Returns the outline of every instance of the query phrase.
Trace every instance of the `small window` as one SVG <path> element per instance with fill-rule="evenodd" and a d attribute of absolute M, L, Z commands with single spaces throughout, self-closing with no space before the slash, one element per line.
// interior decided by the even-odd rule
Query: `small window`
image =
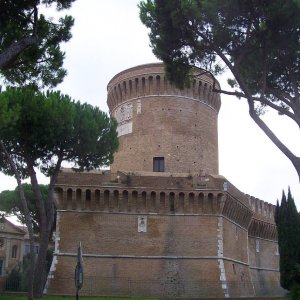
<path fill-rule="evenodd" d="M 234 274 L 236 275 L 236 271 L 235 266 L 236 265 L 232 264 Z"/>
<path fill-rule="evenodd" d="M 30 253 L 30 245 L 29 244 L 25 244 L 24 249 L 24 255 L 26 255 Z"/>
<path fill-rule="evenodd" d="M 12 258 L 16 258 L 17 256 L 17 248 L 18 248 L 15 244 L 12 248 Z"/>
<path fill-rule="evenodd" d="M 153 172 L 164 172 L 164 157 L 154 157 L 153 160 Z"/>

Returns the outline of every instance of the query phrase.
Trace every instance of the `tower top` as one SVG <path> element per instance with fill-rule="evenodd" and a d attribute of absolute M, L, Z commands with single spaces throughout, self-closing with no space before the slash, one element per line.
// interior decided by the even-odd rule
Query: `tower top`
<path fill-rule="evenodd" d="M 167 85 L 169 81 L 165 80 L 164 63 L 150 63 L 146 64 L 140 65 L 124 70 L 115 75 L 109 82 L 107 86 L 108 98 L 107 103 L 109 107 L 110 111 L 112 111 L 112 106 L 116 103 L 109 97 L 113 88 L 117 86 L 119 90 L 120 101 L 127 100 L 131 97 L 145 96 L 147 94 L 147 90 L 139 89 L 141 90 L 134 92 L 126 89 L 126 82 L 128 88 L 133 86 L 139 78 L 142 80 L 148 77 L 154 81 L 156 79 L 163 80 Z M 164 91 L 163 88 L 167 86 L 161 86 L 160 94 L 166 93 L 170 93 L 183 96 L 185 94 L 188 96 L 202 101 L 213 108 L 218 112 L 221 104 L 220 97 L 214 97 L 212 96 L 218 95 L 212 91 L 214 81 L 217 88 L 220 88 L 219 82 L 208 72 L 204 73 L 200 71 L 205 71 L 199 68 L 195 68 L 195 75 L 202 74 L 194 78 L 191 84 L 192 87 L 181 90 L 172 85 L 168 84 L 173 88 Z M 216 101 L 209 101 L 213 98 Z"/>

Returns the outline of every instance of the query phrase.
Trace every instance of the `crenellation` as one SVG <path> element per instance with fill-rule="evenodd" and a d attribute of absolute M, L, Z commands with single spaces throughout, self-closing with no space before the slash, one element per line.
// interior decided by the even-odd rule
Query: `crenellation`
<path fill-rule="evenodd" d="M 171 85 L 163 75 L 163 69 L 158 76 L 156 71 L 152 75 L 146 74 L 137 74 L 137 77 L 124 78 L 124 73 L 122 78 L 114 82 L 114 86 L 110 86 L 113 84 L 111 81 L 108 86 L 108 105 L 111 112 L 115 106 L 120 105 L 124 101 L 150 95 L 178 95 L 189 98 L 193 98 L 204 102 L 218 111 L 220 107 L 220 98 L 218 94 L 212 92 L 212 80 L 204 80 L 194 79 L 193 83 L 191 88 L 181 90 Z M 135 88 L 132 87 L 132 83 L 133 79 Z M 156 79 L 154 85 L 154 78 Z M 161 78 L 163 78 L 162 82 L 161 84 Z M 198 86 L 198 91 L 196 92 L 197 88 Z"/>
<path fill-rule="evenodd" d="M 267 202 L 261 200 L 252 196 L 246 195 L 247 198 L 249 202 L 251 208 L 257 218 L 263 218 L 261 219 L 272 221 L 270 222 L 274 223 L 274 214 L 276 206 Z"/>

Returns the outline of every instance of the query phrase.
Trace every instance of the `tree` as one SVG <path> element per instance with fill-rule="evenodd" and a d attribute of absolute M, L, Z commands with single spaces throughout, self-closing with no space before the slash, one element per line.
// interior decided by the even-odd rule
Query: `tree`
<path fill-rule="evenodd" d="M 54 188 L 63 160 L 73 164 L 75 169 L 79 171 L 93 169 L 103 165 L 107 165 L 112 162 L 114 153 L 118 146 L 118 141 L 116 129 L 116 121 L 111 119 L 97 108 L 90 105 L 72 101 L 69 96 L 63 95 L 59 92 L 38 92 L 29 86 L 25 88 L 9 88 L 0 94 L 0 139 L 3 152 L 0 152 L 0 170 L 7 174 L 22 178 L 29 177 L 35 197 L 35 204 L 37 213 L 40 236 L 40 248 L 35 267 L 34 278 L 34 296 L 38 298 L 42 296 L 46 278 L 45 273 L 41 274 L 41 270 L 45 270 L 47 247 L 54 220 Z M 38 182 L 36 174 L 37 167 L 44 174 L 50 177 L 47 200 L 44 201 Z"/>
<path fill-rule="evenodd" d="M 290 189 L 288 191 L 288 195 L 287 199 L 284 190 L 282 196 L 281 205 L 277 202 L 275 214 L 275 221 L 277 226 L 278 236 L 278 241 L 280 257 L 280 278 L 281 286 L 286 289 L 291 290 L 295 285 L 300 284 L 300 216 L 296 208 Z"/>
<path fill-rule="evenodd" d="M 5 0 L 0 0 L 0 75 L 6 84 L 11 84 L 17 86 L 53 87 L 62 81 L 67 71 L 62 67 L 63 63 L 64 55 L 60 48 L 60 43 L 68 41 L 71 37 L 70 31 L 74 21 L 72 17 L 68 16 L 61 18 L 56 22 L 42 14 L 39 14 L 40 5 L 48 7 L 55 3 L 57 10 L 69 8 L 74 0 L 25 0 L 21 1 Z M 30 241 L 31 267 L 29 282 L 28 298 L 33 299 L 33 288 L 34 252 L 34 242 L 32 225 L 25 195 L 22 186 L 22 175 L 19 171 L 12 157 L 5 147 L 4 143 L 0 138 L 0 146 L 1 156 L 5 156 L 11 170 L 16 178 L 18 185 L 21 206 L 24 213 L 26 225 L 28 229 Z"/>
<path fill-rule="evenodd" d="M 165 63 L 167 78 L 181 88 L 185 85 L 190 85 L 193 67 L 200 67 L 198 77 L 207 72 L 213 75 L 221 74 L 225 70 L 229 70 L 233 77 L 227 81 L 235 90 L 227 91 L 217 89 L 217 85 L 212 86 L 214 91 L 246 99 L 249 109 L 249 114 L 254 121 L 292 163 L 296 170 L 300 180 L 300 158 L 291 151 L 275 134 L 261 118 L 261 113 L 267 108 L 271 108 L 294 121 L 300 128 L 300 6 L 299 1 L 267 0 L 242 1 L 238 0 L 228 0 L 224 1 L 212 0 L 146 0 L 139 3 L 141 20 L 150 30 L 149 35 L 154 54 Z"/>
<path fill-rule="evenodd" d="M 68 41 L 71 37 L 70 31 L 74 21 L 71 16 L 66 16 L 60 19 L 56 22 L 42 14 L 39 14 L 39 9 L 41 5 L 49 6 L 56 3 L 57 10 L 69 8 L 74 0 L 24 0 L 20 1 L 10 0 L 0 0 L 0 75 L 5 79 L 6 83 L 21 85 L 31 84 L 52 87 L 61 82 L 66 74 L 66 70 L 62 68 L 64 55 L 60 48 L 60 43 Z"/>
<path fill-rule="evenodd" d="M 5 190 L 0 193 L 0 211 L 7 215 L 15 215 L 20 223 L 25 224 L 25 216 L 20 203 L 19 189 L 17 186 L 14 190 Z M 26 199 L 30 213 L 30 215 L 32 222 L 34 232 L 38 235 L 39 231 L 37 213 L 35 207 L 35 196 L 32 190 L 32 186 L 26 183 L 21 185 L 22 186 Z M 40 183 L 39 188 L 42 194 L 43 201 L 47 201 L 48 185 L 41 185 Z"/>

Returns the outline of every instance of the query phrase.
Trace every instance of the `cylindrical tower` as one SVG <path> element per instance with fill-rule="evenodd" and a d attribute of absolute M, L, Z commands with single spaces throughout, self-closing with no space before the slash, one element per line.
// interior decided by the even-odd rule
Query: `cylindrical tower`
<path fill-rule="evenodd" d="M 156 63 L 138 66 L 121 72 L 112 78 L 108 85 L 108 98 L 107 102 L 112 116 L 117 119 L 120 144 L 119 149 L 114 158 L 114 162 L 111 166 L 112 173 L 119 171 L 136 171 L 208 174 L 218 174 L 218 142 L 217 119 L 220 106 L 220 95 L 212 92 L 213 79 L 208 73 L 194 79 L 190 88 L 181 90 L 172 85 L 165 79 L 163 63 Z M 217 81 L 215 86 L 219 87 Z"/>

